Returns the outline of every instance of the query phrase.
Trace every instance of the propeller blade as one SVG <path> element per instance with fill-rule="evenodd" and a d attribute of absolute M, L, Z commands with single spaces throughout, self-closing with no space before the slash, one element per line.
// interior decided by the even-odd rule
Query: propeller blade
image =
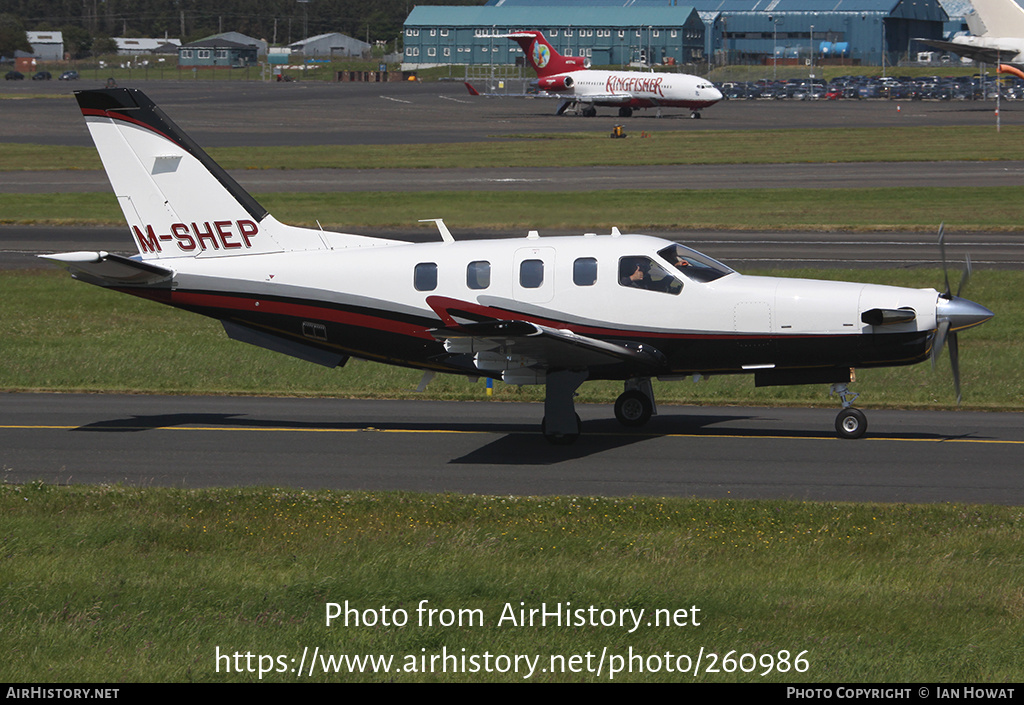
<path fill-rule="evenodd" d="M 936 361 L 940 354 L 945 343 L 950 326 L 949 320 L 943 320 L 938 323 L 935 336 L 933 341 L 931 358 L 933 370 L 934 369 Z"/>
<path fill-rule="evenodd" d="M 971 276 L 972 270 L 971 261 L 968 253 L 965 258 L 965 264 L 960 283 L 958 287 L 957 296 L 959 297 L 961 293 L 964 289 Z"/>
<path fill-rule="evenodd" d="M 943 296 L 947 298 L 951 295 L 951 289 L 948 276 L 948 272 L 945 253 L 944 238 L 944 222 L 940 224 L 938 235 L 938 241 L 945 283 L 945 291 Z"/>
<path fill-rule="evenodd" d="M 960 382 L 959 357 L 958 352 L 958 337 L 955 331 L 949 336 L 948 343 L 949 351 L 954 383 L 954 387 L 956 394 L 957 405 L 960 405 L 962 397 Z"/>

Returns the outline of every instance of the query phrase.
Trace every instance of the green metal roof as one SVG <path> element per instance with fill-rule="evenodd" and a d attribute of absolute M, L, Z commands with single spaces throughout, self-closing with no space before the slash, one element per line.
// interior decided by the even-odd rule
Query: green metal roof
<path fill-rule="evenodd" d="M 566 26 L 609 27 L 637 27 L 642 25 L 665 26 L 678 26 L 696 10 L 691 6 L 631 7 L 561 7 L 557 6 L 503 7 L 425 6 L 421 5 L 414 8 L 404 23 L 406 27 L 415 26 L 448 27 L 471 27 L 492 26 L 528 29 L 549 25 Z"/>

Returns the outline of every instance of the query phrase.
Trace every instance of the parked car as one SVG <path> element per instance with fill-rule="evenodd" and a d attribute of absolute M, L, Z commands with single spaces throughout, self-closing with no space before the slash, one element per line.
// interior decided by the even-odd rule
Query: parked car
<path fill-rule="evenodd" d="M 17 71 L 13 70 L 5 73 L 5 80 L 24 80 L 24 75 Z"/>
<path fill-rule="evenodd" d="M 52 74 L 47 71 L 39 71 L 32 76 L 32 80 L 52 80 Z"/>
<path fill-rule="evenodd" d="M 62 73 L 58 80 L 79 80 L 79 73 L 74 70 L 70 70 Z"/>

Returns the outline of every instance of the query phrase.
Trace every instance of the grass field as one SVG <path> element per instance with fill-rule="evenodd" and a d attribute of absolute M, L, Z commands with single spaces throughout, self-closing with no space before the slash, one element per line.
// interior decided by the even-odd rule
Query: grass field
<path fill-rule="evenodd" d="M 65 487 L 0 485 L 0 533 L 4 545 L 0 640 L 7 682 L 257 682 L 298 682 L 825 682 L 1015 683 L 1024 676 L 1024 590 L 1022 586 L 1024 519 L 1020 508 L 630 498 L 554 497 L 491 497 L 257 489 L 196 490 L 110 487 Z M 518 611 L 567 605 L 609 618 L 624 609 L 645 610 L 639 628 L 627 617 L 626 626 L 520 625 Z M 394 658 L 390 668 L 369 673 L 307 671 L 291 672 L 317 647 L 323 657 L 374 655 Z M 346 604 L 376 626 L 325 620 L 329 603 Z M 516 671 L 499 657 L 516 654 L 539 660 Z M 654 626 L 655 609 L 673 617 L 672 626 Z M 240 662 L 214 658 L 219 653 L 244 655 Z M 570 672 L 568 659 L 577 655 L 577 672 Z M 448 653 L 451 661 L 424 661 Z M 437 613 L 417 613 L 421 604 Z"/>
<path fill-rule="evenodd" d="M 957 187 L 826 190 L 814 189 L 719 189 L 699 191 L 648 190 L 621 190 L 578 193 L 522 192 L 310 193 L 264 193 L 257 200 L 284 223 L 359 233 L 360 228 L 398 227 L 431 229 L 435 226 L 417 221 L 443 212 L 445 221 L 455 232 L 479 230 L 567 230 L 579 233 L 610 230 L 614 225 L 626 232 L 697 229 L 855 231 L 934 231 L 943 220 L 948 231 L 1017 231 L 1024 220 L 1024 185 L 995 188 Z M 113 194 L 0 194 L 0 224 L 70 225 L 122 225 L 123 217 Z"/>
<path fill-rule="evenodd" d="M 635 135 L 625 140 L 611 140 L 602 132 L 517 135 L 496 133 L 492 142 L 458 144 L 382 145 L 216 148 L 208 150 L 211 156 L 226 169 L 395 168 L 470 168 L 503 165 L 550 167 L 553 163 L 563 167 L 592 166 L 690 164 L 880 162 L 895 161 L 995 161 L 1024 159 L 1024 126 L 1007 126 L 998 132 L 988 127 L 915 127 L 761 130 L 699 130 L 657 132 L 644 139 Z M 102 168 L 95 150 L 90 147 L 49 146 L 11 143 L 0 152 L 0 171 Z"/>

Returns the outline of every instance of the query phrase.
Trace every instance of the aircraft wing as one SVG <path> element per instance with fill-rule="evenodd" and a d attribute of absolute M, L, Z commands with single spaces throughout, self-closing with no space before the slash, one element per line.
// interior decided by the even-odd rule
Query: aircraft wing
<path fill-rule="evenodd" d="M 917 38 L 916 41 L 938 50 L 956 54 L 977 61 L 988 63 L 1001 63 L 1019 64 L 1022 62 L 1018 58 L 1020 54 L 1020 50 L 1016 48 L 987 46 L 959 42 L 930 39 Z"/>
<path fill-rule="evenodd" d="M 74 277 L 102 286 L 115 286 L 130 285 L 134 286 L 169 284 L 174 274 L 173 270 L 129 257 L 105 252 L 93 252 L 81 251 L 40 256 L 69 270 Z"/>
<path fill-rule="evenodd" d="M 587 95 L 578 95 L 574 96 L 575 100 L 582 103 L 615 104 L 629 102 L 634 99 L 632 94 L 589 94 Z"/>
<path fill-rule="evenodd" d="M 664 355 L 654 347 L 631 341 L 609 341 L 578 334 L 573 331 L 519 318 L 512 318 L 513 313 L 443 297 L 429 297 L 428 302 L 446 325 L 429 331 L 435 339 L 445 342 L 446 349 L 453 354 L 482 354 L 485 361 L 490 354 L 492 367 L 478 361 L 479 369 L 503 369 L 499 365 L 510 359 L 515 366 L 540 370 L 559 369 L 579 369 L 625 363 L 633 367 L 656 371 L 665 365 Z"/>
<path fill-rule="evenodd" d="M 554 94 L 539 90 L 534 92 L 520 93 L 516 93 L 504 91 L 495 92 L 479 90 L 469 82 L 463 82 L 470 96 L 479 97 L 506 98 L 523 98 L 534 99 L 532 98 L 544 99 L 563 98 L 564 96 Z"/>

